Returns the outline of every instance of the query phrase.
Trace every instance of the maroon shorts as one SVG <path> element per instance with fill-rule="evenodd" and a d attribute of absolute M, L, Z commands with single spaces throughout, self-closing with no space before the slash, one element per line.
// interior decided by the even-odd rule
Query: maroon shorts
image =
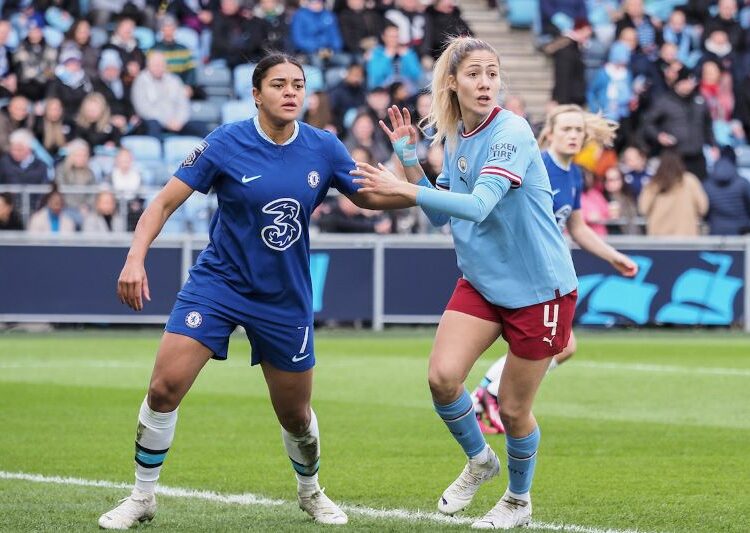
<path fill-rule="evenodd" d="M 459 312 L 501 324 L 503 338 L 508 342 L 510 351 L 515 355 L 525 359 L 538 360 L 553 356 L 561 352 L 567 345 L 571 332 L 577 297 L 577 289 L 570 293 L 548 301 L 516 309 L 511 309 L 495 305 L 487 301 L 467 280 L 460 278 L 446 309 Z"/>

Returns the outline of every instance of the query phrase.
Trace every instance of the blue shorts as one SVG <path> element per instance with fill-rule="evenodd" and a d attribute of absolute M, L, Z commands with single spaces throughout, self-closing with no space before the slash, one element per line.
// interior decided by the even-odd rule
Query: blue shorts
<path fill-rule="evenodd" d="M 265 360 L 280 371 L 301 372 L 311 368 L 315 365 L 313 323 L 303 324 L 284 325 L 249 316 L 237 311 L 225 309 L 220 310 L 204 303 L 197 303 L 179 296 L 164 329 L 168 332 L 187 336 L 196 340 L 212 350 L 214 359 L 226 360 L 230 335 L 238 325 L 243 326 L 251 346 L 251 364 L 256 365 Z"/>

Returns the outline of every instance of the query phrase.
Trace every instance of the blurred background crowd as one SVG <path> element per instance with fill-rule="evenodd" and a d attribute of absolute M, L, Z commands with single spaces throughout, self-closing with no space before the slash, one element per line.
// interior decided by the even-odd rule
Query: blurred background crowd
<path fill-rule="evenodd" d="M 292 53 L 303 61 L 308 85 L 302 120 L 338 134 L 356 160 L 383 163 L 398 173 L 401 169 L 378 123 L 392 104 L 408 107 L 417 120 L 425 116 L 432 100 L 428 90 L 432 65 L 449 36 L 473 33 L 454 0 L 215 0 L 11 0 L 0 3 L 0 230 L 25 230 L 38 233 L 97 233 L 132 231 L 143 208 L 202 137 L 220 124 L 250 118 L 255 112 L 250 82 L 255 63 L 270 49 Z M 587 145 L 576 161 L 586 172 L 581 204 L 585 220 L 600 234 L 696 235 L 703 234 L 736 235 L 750 232 L 750 0 L 488 0 L 487 13 L 499 21 L 505 17 L 532 33 L 540 54 L 547 54 L 555 82 L 548 103 L 576 103 L 621 123 L 614 147 Z M 344 233 L 418 233 L 434 231 L 416 208 L 387 214 L 361 210 L 342 196 L 332 195 L 316 210 L 313 231 Z M 217 200 L 195 194 L 168 222 L 164 232 L 205 232 Z M 430 179 L 441 173 L 443 147 L 430 145 L 427 131 L 418 146 L 418 155 Z M 509 111 L 525 116 L 538 132 L 545 117 L 528 115 L 523 95 L 504 91 L 500 103 Z"/>

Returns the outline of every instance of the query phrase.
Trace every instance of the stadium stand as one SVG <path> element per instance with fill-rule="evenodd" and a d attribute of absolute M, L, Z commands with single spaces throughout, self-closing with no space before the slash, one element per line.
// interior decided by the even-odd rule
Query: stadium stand
<path fill-rule="evenodd" d="M 720 149 L 734 149 L 738 174 L 750 180 L 750 149 L 747 145 L 750 109 L 750 7 L 743 1 L 708 2 L 707 12 L 678 0 L 570 0 L 463 0 L 459 6 L 450 0 L 442 0 L 407 12 L 401 6 L 381 11 L 367 6 L 364 16 L 354 15 L 341 3 L 326 2 L 325 18 L 338 22 L 345 43 L 359 43 L 329 52 L 292 39 L 292 23 L 297 12 L 312 15 L 290 3 L 266 13 L 256 5 L 254 22 L 240 12 L 232 23 L 246 30 L 244 45 L 256 55 L 258 42 L 272 42 L 288 53 L 295 53 L 293 42 L 305 48 L 299 55 L 304 64 L 308 95 L 303 106 L 303 119 L 333 131 L 342 139 L 358 138 L 350 133 L 355 117 L 365 111 L 376 125 L 390 103 L 408 106 L 421 119 L 417 97 L 397 74 L 368 93 L 356 73 L 348 80 L 348 63 L 366 65 L 386 20 L 398 26 L 400 42 L 419 56 L 423 87 L 429 83 L 432 60 L 425 39 L 434 45 L 437 31 L 461 26 L 494 45 L 500 53 L 505 86 L 501 99 L 509 110 L 524 115 L 537 130 L 553 94 L 569 102 L 588 102 L 604 114 L 611 115 L 616 104 L 621 127 L 615 151 L 592 147 L 577 161 L 592 175 L 593 186 L 607 195 L 603 177 L 614 164 L 625 178 L 624 193 L 636 204 L 639 190 L 656 168 L 663 145 L 643 128 L 652 108 L 672 91 L 677 71 L 681 79 L 695 80 L 692 92 L 699 113 L 705 113 L 712 126 L 700 151 L 683 154 L 689 164 L 710 171 Z M 167 13 L 179 24 L 173 41 L 189 50 L 192 64 L 181 48 L 181 68 L 190 69 L 190 121 L 211 130 L 221 124 L 250 118 L 257 113 L 252 97 L 253 60 L 237 63 L 235 57 L 215 55 L 223 47 L 212 47 L 212 24 L 204 23 L 174 3 L 120 15 L 103 10 L 92 11 L 86 1 L 70 13 L 62 2 L 42 11 L 33 7 L 4 6 L 5 26 L 0 25 L 0 51 L 8 60 L 0 63 L 0 108 L 0 146 L 15 129 L 26 128 L 34 133 L 33 153 L 46 167 L 52 183 L 68 142 L 87 137 L 77 109 L 64 108 L 63 119 L 46 118 L 45 109 L 53 90 L 80 94 L 81 87 L 103 91 L 107 100 L 106 123 L 85 126 L 100 133 L 114 127 L 116 135 L 100 137 L 115 140 L 90 147 L 90 165 L 96 177 L 91 193 L 110 183 L 113 160 L 119 146 L 131 149 L 145 189 L 162 185 L 198 139 L 167 134 L 165 141 L 143 135 L 148 131 L 131 104 L 131 86 L 145 66 L 146 55 L 162 37 L 159 31 Z M 21 195 L 22 219 L 26 224 L 40 191 L 29 192 L 0 174 L 0 190 Z M 638 146 L 645 152 L 644 166 L 634 171 L 626 147 Z M 396 232 L 430 231 L 415 215 L 413 225 L 393 224 Z M 62 62 L 76 61 L 81 56 L 87 78 L 80 79 L 75 67 L 62 71 Z M 607 223 L 616 233 L 622 227 L 642 229 L 643 218 L 634 225 L 613 219 Z M 25 113 L 19 113 L 19 100 L 11 112 L 10 99 L 18 94 L 27 97 Z M 119 78 L 100 80 L 104 67 L 121 69 Z M 79 26 L 76 18 L 89 21 L 82 38 L 72 34 Z M 554 79 L 552 65 L 564 66 L 565 79 Z M 194 232 L 205 225 L 178 223 L 174 226 Z M 626 65 L 627 77 L 613 77 L 618 65 Z M 428 143 L 422 143 L 419 156 L 427 165 Z M 305 36 L 297 16 L 296 38 Z M 631 191 L 630 180 L 637 174 L 639 186 Z M 669 120 L 683 119 L 677 107 Z M 134 22 L 122 25 L 121 20 L 129 16 Z M 258 23 L 257 17 L 266 18 L 267 26 Z M 371 36 L 356 42 L 356 35 Z M 382 145 L 376 131 L 375 146 Z M 69 50 L 77 46 L 80 56 Z"/>

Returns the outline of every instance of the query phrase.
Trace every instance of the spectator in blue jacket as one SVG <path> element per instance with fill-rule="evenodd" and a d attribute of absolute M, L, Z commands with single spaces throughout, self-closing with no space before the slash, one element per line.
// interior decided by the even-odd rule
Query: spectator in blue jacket
<path fill-rule="evenodd" d="M 324 67 L 327 62 L 334 62 L 334 56 L 342 51 L 343 42 L 335 14 L 325 8 L 324 0 L 304 0 L 299 8 L 294 14 L 291 21 L 291 40 L 296 51 L 306 54 L 311 63 L 317 66 Z"/>
<path fill-rule="evenodd" d="M 624 43 L 617 41 L 611 47 L 607 63 L 596 72 L 587 92 L 587 99 L 590 110 L 595 113 L 601 112 L 605 117 L 619 122 L 630 115 L 630 102 L 633 97 L 632 76 L 628 68 L 631 53 L 629 47 Z"/>
<path fill-rule="evenodd" d="M 391 23 L 387 23 L 381 36 L 382 43 L 373 49 L 367 63 L 368 89 L 379 87 L 398 81 L 405 83 L 410 94 L 415 94 L 420 87 L 420 81 L 422 77 L 422 70 L 419 58 L 415 52 L 409 47 L 399 44 L 399 31 L 397 26 Z"/>
<path fill-rule="evenodd" d="M 715 164 L 713 170 L 704 184 L 704 188 L 709 199 L 709 208 L 706 218 L 712 235 L 738 235 L 750 233 L 750 182 L 739 175 L 729 149 Z"/>

